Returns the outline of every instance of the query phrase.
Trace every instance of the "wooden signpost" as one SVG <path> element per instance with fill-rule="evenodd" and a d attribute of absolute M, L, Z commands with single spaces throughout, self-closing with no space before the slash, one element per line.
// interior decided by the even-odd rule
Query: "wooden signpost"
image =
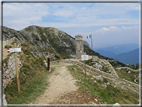
<path fill-rule="evenodd" d="M 15 58 L 15 66 L 16 72 L 17 84 L 17 88 L 19 94 L 20 92 L 20 84 L 19 75 L 18 68 L 17 57 L 17 53 L 15 52 L 20 52 L 24 50 L 21 48 L 16 48 L 16 43 L 14 43 L 14 48 L 7 48 L 7 52 L 10 53 L 10 52 L 14 52 Z"/>
<path fill-rule="evenodd" d="M 81 55 L 82 60 L 84 60 L 85 70 L 85 79 L 86 77 L 86 60 L 88 60 L 88 55 Z"/>

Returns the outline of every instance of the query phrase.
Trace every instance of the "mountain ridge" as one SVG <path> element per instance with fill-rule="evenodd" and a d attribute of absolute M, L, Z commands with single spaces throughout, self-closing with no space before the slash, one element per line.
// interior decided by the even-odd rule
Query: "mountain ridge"
<path fill-rule="evenodd" d="M 123 63 L 128 64 L 135 65 L 139 63 L 139 48 L 137 49 L 135 49 L 129 52 L 124 53 L 120 54 L 117 55 L 112 58 Z"/>
<path fill-rule="evenodd" d="M 41 57 L 42 56 L 47 57 L 48 55 L 53 53 L 54 54 L 53 60 L 54 58 L 54 57 L 60 55 L 60 58 L 68 58 L 75 57 L 75 38 L 72 37 L 66 33 L 55 28 L 56 29 L 49 27 L 41 27 L 33 25 L 31 26 L 29 26 L 19 31 L 17 31 L 13 29 L 7 27 L 3 27 L 3 35 L 5 39 L 8 39 L 14 37 L 16 38 L 16 40 L 22 43 L 26 43 L 30 44 L 29 49 L 30 49 L 39 56 Z M 85 51 L 87 55 L 95 55 L 99 57 L 100 58 L 108 60 L 111 64 L 115 66 L 116 65 L 125 66 L 124 64 L 107 57 L 103 56 L 98 53 L 94 51 L 89 48 L 89 44 L 85 41 L 84 42 L 84 53 Z"/>
<path fill-rule="evenodd" d="M 112 52 L 117 55 L 123 53 L 129 52 L 135 49 L 139 48 L 139 45 L 135 43 L 129 43 L 125 44 L 121 44 L 107 47 L 96 49 L 94 50 L 98 52 L 100 51 L 100 50 Z"/>

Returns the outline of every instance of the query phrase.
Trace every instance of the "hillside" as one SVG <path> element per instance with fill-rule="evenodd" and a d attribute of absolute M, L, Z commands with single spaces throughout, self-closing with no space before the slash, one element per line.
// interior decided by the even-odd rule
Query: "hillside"
<path fill-rule="evenodd" d="M 13 44 L 16 43 L 18 48 L 19 47 L 23 48 L 23 52 L 18 53 L 19 69 L 19 73 L 21 88 L 20 97 L 17 91 L 16 84 L 16 79 L 14 71 L 15 71 L 14 62 L 14 53 L 8 53 L 3 60 L 3 78 L 4 92 L 6 96 L 6 99 L 9 104 L 21 104 L 25 103 L 28 104 L 36 100 L 36 98 L 43 94 L 45 90 L 48 94 L 44 96 L 46 100 L 50 93 L 49 93 L 51 82 L 50 78 L 53 78 L 55 81 L 55 78 L 59 77 L 55 82 L 60 78 L 61 82 L 67 75 L 70 77 L 69 75 L 70 71 L 73 71 L 72 77 L 76 76 L 74 79 L 76 81 L 84 79 L 83 81 L 85 82 L 84 73 L 84 62 L 74 58 L 75 56 L 75 39 L 66 33 L 55 28 L 49 27 L 30 26 L 25 28 L 20 31 L 17 31 L 11 28 L 3 27 L 3 36 L 7 43 L 8 41 L 8 45 L 5 45 L 3 50 L 7 51 L 6 50 L 7 47 L 13 47 Z M 137 103 L 138 95 L 138 88 L 137 88 L 139 81 L 139 73 L 132 70 L 138 69 L 139 65 L 135 66 L 129 66 L 109 58 L 103 56 L 96 52 L 91 50 L 88 44 L 84 40 L 84 50 L 91 58 L 93 54 L 93 59 L 86 61 L 87 75 L 89 74 L 89 77 L 87 76 L 86 86 L 81 85 L 77 86 L 86 91 L 78 90 L 74 92 L 78 94 L 81 92 L 93 99 L 91 100 L 94 102 L 92 95 L 99 96 L 99 99 L 103 99 L 100 103 L 114 103 L 118 100 L 113 101 L 114 98 L 111 96 L 119 96 L 115 92 L 115 85 L 120 86 L 117 90 L 123 90 L 127 89 L 137 96 L 133 97 L 127 101 L 120 101 L 120 103 Z M 50 57 L 51 65 L 51 72 L 47 72 L 45 64 L 46 57 Z M 125 82 L 122 79 L 124 75 L 122 74 L 127 74 L 129 71 L 133 72 L 125 76 L 128 81 L 128 84 L 132 84 L 134 86 L 124 86 Z M 67 89 L 64 90 L 62 94 L 72 87 L 67 81 L 71 81 L 73 79 L 66 78 L 67 79 L 62 81 L 64 82 L 69 85 L 64 85 Z M 107 90 L 111 90 L 113 93 L 106 92 L 106 87 L 101 85 L 106 84 L 107 80 L 113 85 L 108 86 Z M 132 68 L 134 69 L 130 70 L 126 70 L 120 69 L 126 66 Z M 129 96 L 129 91 L 123 95 L 122 92 L 120 96 Z M 98 90 L 93 91 L 95 87 L 99 87 Z M 92 79 L 92 75 L 96 77 L 96 80 Z M 98 82 L 97 86 L 91 84 L 96 84 L 94 81 Z M 62 89 L 63 86 L 57 85 L 54 87 L 58 86 Z M 102 82 L 98 79 L 105 79 Z M 67 70 L 67 68 L 71 65 L 71 68 Z M 110 99 L 107 98 L 108 94 Z M 55 97 L 52 94 L 51 97 Z M 59 70 L 62 71 L 63 72 L 59 72 Z M 68 73 L 66 75 L 63 73 Z M 88 88 L 88 86 L 91 87 L 92 88 Z M 88 101 L 89 105 L 91 103 Z M 51 86 L 52 90 L 54 90 Z M 103 91 L 97 91 L 99 90 Z M 49 82 L 48 80 L 49 77 Z"/>
<path fill-rule="evenodd" d="M 75 57 L 75 38 L 72 37 L 66 33 L 55 28 L 49 27 L 45 27 L 33 26 L 35 25 L 24 28 L 20 31 L 16 31 L 16 30 L 5 27 L 3 27 L 3 35 L 5 39 L 9 39 L 13 37 L 16 37 L 16 40 L 23 43 L 26 41 L 35 47 L 33 52 L 38 54 L 40 56 L 45 56 L 46 53 L 50 51 L 47 51 L 44 49 L 48 48 L 52 50 L 57 53 L 59 53 L 62 57 L 63 58 Z M 88 47 L 89 48 L 88 42 L 84 41 L 84 45 Z M 37 48 L 39 48 L 43 51 L 38 51 L 40 50 Z M 44 55 L 42 54 L 45 53 Z"/>
<path fill-rule="evenodd" d="M 6 41 L 6 39 L 9 39 L 15 37 L 17 41 L 22 42 L 20 43 L 28 42 L 30 45 L 29 49 L 30 49 L 35 53 L 40 56 L 48 56 L 49 52 L 50 53 L 49 49 L 56 53 L 60 54 L 62 58 L 68 58 L 75 57 L 75 38 L 74 38 L 66 33 L 55 28 L 49 27 L 42 27 L 31 25 L 33 26 L 29 26 L 19 31 L 17 31 L 13 29 L 5 27 L 3 27 L 3 35 Z M 89 55 L 96 55 L 100 57 L 101 58 L 106 58 L 95 52 L 90 49 L 89 45 L 85 40 L 84 43 L 84 51 Z"/>
<path fill-rule="evenodd" d="M 29 26 L 19 31 L 17 31 L 13 29 L 7 27 L 3 27 L 3 37 L 6 41 L 7 39 L 9 40 L 14 37 L 18 42 L 26 44 L 28 43 L 29 45 L 28 49 L 32 51 L 37 56 L 46 58 L 50 56 L 52 62 L 52 60 L 60 59 L 73 58 L 75 57 L 75 38 L 74 38 L 70 35 L 58 29 L 51 27 L 43 27 L 32 25 L 33 26 Z M 107 60 L 112 66 L 117 67 L 121 67 L 128 66 L 124 64 L 111 58 L 110 58 L 103 56 L 96 52 L 90 49 L 89 45 L 85 40 L 84 43 L 84 51 L 85 51 L 87 55 L 94 55 L 98 57 L 99 58 Z"/>

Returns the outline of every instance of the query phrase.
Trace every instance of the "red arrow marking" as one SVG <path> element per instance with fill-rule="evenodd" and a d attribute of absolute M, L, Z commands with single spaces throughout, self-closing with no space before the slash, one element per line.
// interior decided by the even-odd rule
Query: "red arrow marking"
<path fill-rule="evenodd" d="M 7 48 L 7 52 L 10 53 L 9 48 Z"/>
<path fill-rule="evenodd" d="M 22 47 L 21 50 L 22 51 L 23 51 Z"/>

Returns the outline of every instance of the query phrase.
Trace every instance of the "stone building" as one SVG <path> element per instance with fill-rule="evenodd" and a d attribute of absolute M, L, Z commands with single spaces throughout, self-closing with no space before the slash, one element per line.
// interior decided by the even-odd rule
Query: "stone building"
<path fill-rule="evenodd" d="M 85 55 L 84 50 L 83 41 L 83 37 L 84 36 L 78 35 L 75 36 L 76 46 L 76 59 L 81 59 L 81 55 Z"/>

